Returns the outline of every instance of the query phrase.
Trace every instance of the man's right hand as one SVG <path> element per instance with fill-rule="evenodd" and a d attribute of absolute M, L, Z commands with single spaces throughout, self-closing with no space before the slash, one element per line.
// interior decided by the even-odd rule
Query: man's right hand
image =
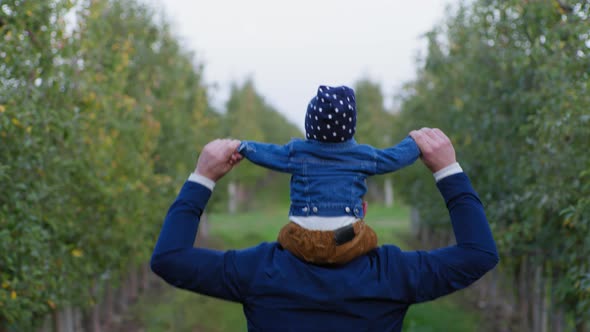
<path fill-rule="evenodd" d="M 409 135 L 415 140 L 422 154 L 421 158 L 424 164 L 434 173 L 456 162 L 455 150 L 449 138 L 438 128 L 421 128 L 423 129 L 411 131 Z"/>
<path fill-rule="evenodd" d="M 206 177 L 215 182 L 218 180 L 231 170 L 234 166 L 238 164 L 242 158 L 240 154 L 236 155 L 234 153 L 240 143 L 240 140 L 224 139 L 217 139 L 205 145 L 198 159 L 195 171 L 195 173 Z"/>

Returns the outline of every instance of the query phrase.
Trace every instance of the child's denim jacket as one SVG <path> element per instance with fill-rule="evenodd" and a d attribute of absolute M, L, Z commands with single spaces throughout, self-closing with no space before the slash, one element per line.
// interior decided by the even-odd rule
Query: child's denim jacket
<path fill-rule="evenodd" d="M 369 145 L 359 144 L 353 139 L 340 143 L 325 143 L 313 140 L 294 139 L 285 145 L 279 145 L 247 141 L 242 141 L 237 151 L 253 163 L 273 170 L 292 174 L 290 191 L 291 203 L 289 215 L 296 216 L 320 216 L 324 217 L 347 216 L 354 216 L 359 219 L 363 219 L 362 198 L 368 189 L 365 181 L 368 176 L 392 172 L 411 164 L 419 157 L 420 153 L 418 146 L 412 138 L 408 136 L 397 145 L 386 149 L 378 149 Z"/>

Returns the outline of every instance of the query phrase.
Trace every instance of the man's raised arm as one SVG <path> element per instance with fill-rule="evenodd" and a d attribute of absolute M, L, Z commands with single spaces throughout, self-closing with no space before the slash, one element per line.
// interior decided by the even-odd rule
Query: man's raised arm
<path fill-rule="evenodd" d="M 430 251 L 420 251 L 404 252 L 401 257 L 403 265 L 409 269 L 409 283 L 414 286 L 410 302 L 422 302 L 436 298 L 466 287 L 480 278 L 497 264 L 499 260 L 498 252 L 479 197 L 459 165 L 456 161 L 454 148 L 446 135 L 437 129 L 424 128 L 409 134 L 414 138 L 422 153 L 422 161 L 433 173 L 439 190 L 448 208 L 456 241 L 456 245 Z"/>
<path fill-rule="evenodd" d="M 239 270 L 235 264 L 235 251 L 218 251 L 193 247 L 201 215 L 211 195 L 215 182 L 232 169 L 240 160 L 241 156 L 234 154 L 239 142 L 234 140 L 216 140 L 211 142 L 204 147 L 197 163 L 195 171 L 184 185 L 168 212 L 150 262 L 153 271 L 169 283 L 177 287 L 229 300 L 240 301 L 243 297 L 244 282 L 239 275 Z"/>

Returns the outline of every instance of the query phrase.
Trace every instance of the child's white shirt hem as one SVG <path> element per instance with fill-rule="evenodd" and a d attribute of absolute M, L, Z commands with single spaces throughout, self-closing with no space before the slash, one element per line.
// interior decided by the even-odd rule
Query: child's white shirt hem
<path fill-rule="evenodd" d="M 331 231 L 351 224 L 358 220 L 356 219 L 358 218 L 351 216 L 325 217 L 313 216 L 304 217 L 300 216 L 289 216 L 289 220 L 308 230 Z"/>

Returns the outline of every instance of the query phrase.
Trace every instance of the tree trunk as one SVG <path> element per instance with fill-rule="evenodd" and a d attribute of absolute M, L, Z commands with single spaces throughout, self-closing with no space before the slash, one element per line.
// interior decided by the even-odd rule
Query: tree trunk
<path fill-rule="evenodd" d="M 565 330 L 565 316 L 562 308 L 558 308 L 555 313 L 554 328 L 552 331 L 559 332 L 564 332 Z"/>
<path fill-rule="evenodd" d="M 79 307 L 74 307 L 73 309 L 72 307 L 73 323 L 73 331 L 75 332 L 84 330 L 83 329 L 83 316 L 82 311 Z"/>
<path fill-rule="evenodd" d="M 518 287 L 519 314 L 520 324 L 520 331 L 527 332 L 525 331 L 530 331 L 529 324 L 529 306 L 528 299 L 529 301 L 527 280 L 528 276 L 527 267 L 527 260 L 526 256 L 522 258 L 519 268 L 519 279 L 517 283 Z"/>
<path fill-rule="evenodd" d="M 497 268 L 495 268 L 491 271 L 490 276 L 489 290 L 488 294 L 492 308 L 496 308 L 498 304 L 498 279 L 499 277 Z"/>
<path fill-rule="evenodd" d="M 142 292 L 144 292 L 150 288 L 149 283 L 150 278 L 149 278 L 151 271 L 149 264 L 143 264 L 141 268 L 141 286 Z"/>
<path fill-rule="evenodd" d="M 110 326 L 112 322 L 112 318 L 114 310 L 114 292 L 112 286 L 107 282 L 106 290 L 106 294 L 104 303 L 103 318 L 104 326 L 110 327 L 108 326 Z"/>
<path fill-rule="evenodd" d="M 74 329 L 74 319 L 73 315 L 72 308 L 68 306 L 63 309 L 60 314 L 60 321 L 62 322 L 60 332 L 75 332 Z"/>
<path fill-rule="evenodd" d="M 130 272 L 129 282 L 130 290 L 130 300 L 131 302 L 135 302 L 138 296 L 138 278 L 137 273 L 138 275 L 138 269 L 137 267 L 133 267 Z"/>
<path fill-rule="evenodd" d="M 534 330 L 535 326 L 534 325 L 536 304 L 535 289 L 535 268 L 530 257 L 527 262 L 527 276 L 525 280 L 525 285 L 527 294 L 528 310 L 528 314 L 527 318 L 529 327 L 531 331 L 538 332 Z"/>
<path fill-rule="evenodd" d="M 120 314 L 126 311 L 127 310 L 129 295 L 128 278 L 124 277 L 121 277 L 119 291 L 118 289 L 117 306 L 116 312 L 120 317 Z"/>
<path fill-rule="evenodd" d="M 228 195 L 229 193 L 228 202 L 228 213 L 233 214 L 237 213 L 238 202 L 237 187 L 238 187 L 235 181 L 231 181 L 228 185 Z"/>
<path fill-rule="evenodd" d="M 53 326 L 53 330 L 54 332 L 58 332 L 62 331 L 63 322 L 60 320 L 61 316 L 59 312 L 60 311 L 54 310 L 52 314 Z"/>
<path fill-rule="evenodd" d="M 386 207 L 392 207 L 394 203 L 394 195 L 392 181 L 390 178 L 386 178 L 384 184 L 384 202 Z"/>
<path fill-rule="evenodd" d="M 547 281 L 545 277 L 546 275 L 545 273 L 541 272 L 540 294 L 541 304 L 540 302 L 541 328 L 541 332 L 548 332 L 548 319 L 549 311 L 548 313 L 549 308 L 548 307 L 546 290 L 547 288 Z M 541 268 L 541 271 L 545 269 Z"/>
<path fill-rule="evenodd" d="M 207 247 L 207 242 L 209 238 L 209 226 L 208 217 L 207 213 L 203 213 L 200 220 L 199 225 L 197 236 L 196 235 L 194 246 L 199 247 Z"/>
<path fill-rule="evenodd" d="M 544 332 L 545 328 L 542 315 L 543 309 L 544 297 L 543 299 L 544 291 L 543 293 L 544 284 L 541 265 L 537 265 L 534 269 L 533 287 L 532 302 L 533 307 L 532 314 L 533 331 Z"/>
<path fill-rule="evenodd" d="M 100 305 L 94 305 L 94 306 L 86 311 L 83 318 L 83 323 L 84 331 L 89 332 L 101 332 L 100 317 Z"/>
<path fill-rule="evenodd" d="M 559 277 L 559 275 L 555 267 L 551 267 L 551 288 L 550 301 L 551 311 L 550 318 L 551 322 L 550 324 L 552 332 L 565 332 L 565 317 L 564 312 L 562 307 L 558 305 L 555 292 L 555 284 Z"/>
<path fill-rule="evenodd" d="M 38 330 L 38 332 L 53 332 L 52 329 L 52 316 L 47 316 L 43 319 L 43 323 L 42 325 Z M 0 332 L 6 332 L 8 331 L 4 327 L 0 325 Z"/>

